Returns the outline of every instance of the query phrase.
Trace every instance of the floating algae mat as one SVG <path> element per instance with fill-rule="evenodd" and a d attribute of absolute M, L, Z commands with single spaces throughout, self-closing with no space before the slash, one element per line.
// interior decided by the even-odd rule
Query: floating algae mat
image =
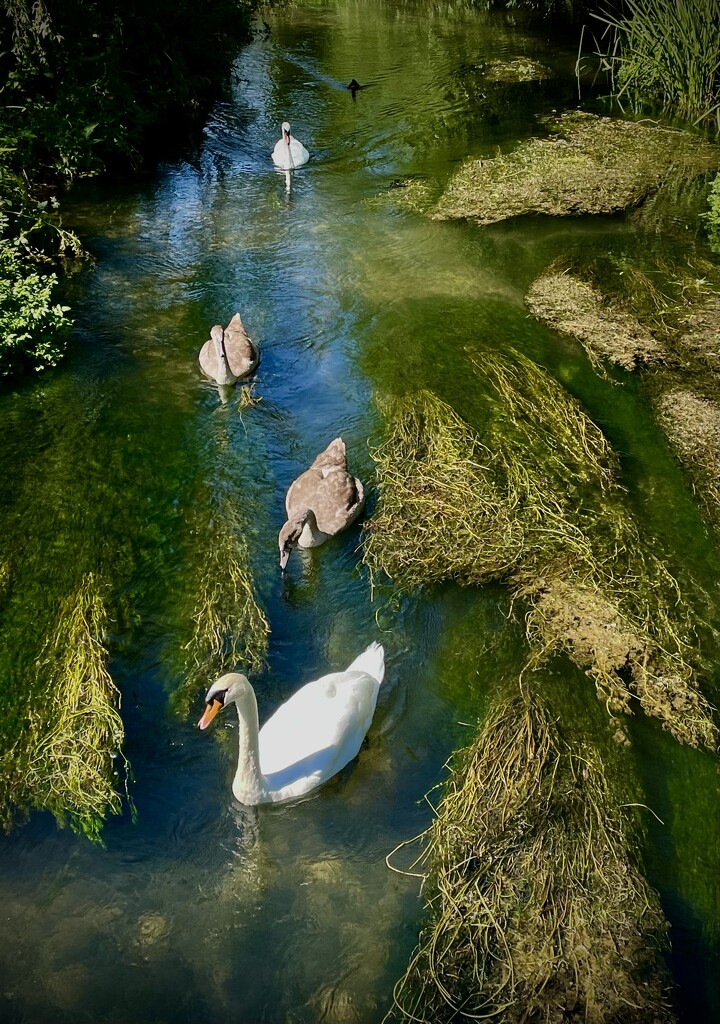
<path fill-rule="evenodd" d="M 255 596 L 247 544 L 232 506 L 226 500 L 214 516 L 196 522 L 194 534 L 208 540 L 195 550 L 199 559 L 193 573 L 191 569 L 187 575 L 194 583 L 190 608 L 191 635 L 184 647 L 184 680 L 173 696 L 173 702 L 179 712 L 186 715 L 199 690 L 205 690 L 215 678 L 226 672 L 259 670 L 263 665 L 268 643 L 269 626 Z"/>
<path fill-rule="evenodd" d="M 525 357 L 469 352 L 469 363 L 487 386 L 483 438 L 448 405 L 426 391 L 396 399 L 388 405 L 389 438 L 374 454 L 382 494 L 368 528 L 364 557 L 372 573 L 382 572 L 406 589 L 450 579 L 471 586 L 502 579 L 527 605 L 526 626 L 534 663 L 550 652 L 563 651 L 589 673 L 609 711 L 631 713 L 638 704 L 682 742 L 713 747 L 717 737 L 710 707 L 700 692 L 691 658 L 692 630 L 676 582 L 659 559 L 644 547 L 616 480 L 616 457 L 600 430 L 552 377 Z"/>
<path fill-rule="evenodd" d="M 719 368 L 718 335 L 720 328 L 720 298 L 718 291 L 718 268 L 694 252 L 686 252 L 684 259 L 670 262 L 646 244 L 630 259 L 612 254 L 585 254 L 558 258 L 531 283 L 525 298 L 526 304 L 535 317 L 557 330 L 574 338 L 581 344 L 596 370 L 603 374 L 603 362 L 608 361 L 630 371 L 650 365 L 664 364 L 677 375 L 703 375 Z"/>
<path fill-rule="evenodd" d="M 117 789 L 115 768 L 124 762 L 121 753 L 124 731 L 119 712 L 120 696 L 107 669 L 107 651 L 103 643 L 108 624 L 104 584 L 95 574 L 87 573 L 75 593 L 69 595 L 61 605 L 53 632 L 36 662 L 36 680 L 27 710 L 28 725 L 14 747 L 4 754 L 0 766 L 2 815 L 6 826 L 12 822 L 13 808 L 32 807 L 50 810 L 60 825 L 65 824 L 95 840 L 99 840 L 102 822 L 108 813 L 119 814 L 123 804 Z"/>
<path fill-rule="evenodd" d="M 672 179 L 686 181 L 717 167 L 717 153 L 711 146 L 685 133 L 629 121 L 596 116 L 582 111 L 572 111 L 555 117 L 543 119 L 550 137 L 528 139 L 511 152 L 488 159 L 467 161 L 452 177 L 444 194 L 429 214 L 436 219 L 473 218 L 485 224 L 524 214 L 575 215 L 587 213 L 611 214 L 638 205 Z"/>
<path fill-rule="evenodd" d="M 659 396 L 656 403 L 660 419 L 673 446 L 695 482 L 695 486 L 710 521 L 716 529 L 720 529 L 720 403 L 686 389 L 672 386 L 667 392 Z"/>
<path fill-rule="evenodd" d="M 582 345 L 596 370 L 601 370 L 601 361 L 606 359 L 628 370 L 634 370 L 638 364 L 649 364 L 663 360 L 664 350 L 648 329 L 626 310 L 604 298 L 591 284 L 570 273 L 551 268 L 532 283 L 525 300 L 534 316 L 556 329 L 577 339 Z"/>
<path fill-rule="evenodd" d="M 548 1024 L 575 1021 L 585 1024 L 658 1024 L 674 1020 L 667 1001 L 668 981 L 660 951 L 666 943 L 666 926 L 657 897 L 637 869 L 637 826 L 624 789 L 613 783 L 600 749 L 586 738 L 572 748 L 565 742 L 539 694 L 528 695 L 524 688 L 494 708 L 470 748 L 458 755 L 434 821 L 425 834 L 421 860 L 428 865 L 423 894 L 430 915 L 404 977 L 397 983 L 388 1019 L 429 1022 L 490 1019 L 509 1024 L 538 1020 Z"/>

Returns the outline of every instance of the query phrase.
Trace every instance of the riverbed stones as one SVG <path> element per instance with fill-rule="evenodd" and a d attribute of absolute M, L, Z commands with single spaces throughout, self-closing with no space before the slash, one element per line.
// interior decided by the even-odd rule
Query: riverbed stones
<path fill-rule="evenodd" d="M 703 141 L 678 131 L 576 111 L 572 111 L 543 121 L 548 134 L 521 142 L 513 151 L 487 159 L 473 159 L 466 162 L 451 179 L 446 190 L 430 214 L 434 219 L 473 218 L 485 225 L 524 214 L 545 214 L 559 216 L 590 214 L 612 214 L 637 206 L 654 193 L 674 174 L 681 173 L 687 180 L 717 165 L 717 154 Z"/>
<path fill-rule="evenodd" d="M 535 317 L 553 328 L 578 340 L 594 363 L 606 360 L 632 371 L 639 365 L 657 363 L 663 359 L 664 349 L 650 332 L 632 315 L 605 297 L 591 285 L 570 273 L 551 271 L 542 275 L 533 282 L 526 296 L 526 304 Z"/>

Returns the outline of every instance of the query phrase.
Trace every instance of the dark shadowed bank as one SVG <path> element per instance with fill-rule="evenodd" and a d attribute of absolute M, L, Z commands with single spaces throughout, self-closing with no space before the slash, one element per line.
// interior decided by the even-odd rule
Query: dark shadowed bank
<path fill-rule="evenodd" d="M 177 151 L 202 124 L 210 104 L 225 87 L 238 46 L 248 37 L 257 0 L 206 0 L 200 7 L 189 0 L 7 0 L 0 10 L 0 281 L 0 376 L 6 377 L 27 369 L 40 370 L 56 364 L 63 355 L 70 311 L 56 300 L 57 258 L 82 257 L 82 243 L 61 228 L 58 218 L 57 185 L 87 174 L 136 172 L 159 157 Z M 693 121 L 720 125 L 720 12 L 717 0 L 690 0 L 678 6 L 670 0 L 622 0 L 597 6 L 584 0 L 545 0 L 530 2 L 478 0 L 476 7 L 522 7 L 547 20 L 554 33 L 582 34 L 579 68 L 590 64 L 607 74 L 611 90 L 639 111 L 652 106 Z M 708 230 L 717 230 L 718 211 L 711 203 Z"/>
<path fill-rule="evenodd" d="M 201 5 L 185 0 L 8 0 L 0 9 L 0 246 L 0 377 L 56 364 L 62 355 L 69 310 L 56 301 L 57 270 L 68 270 L 61 261 L 83 258 L 82 243 L 60 226 L 57 197 L 64 185 L 84 175 L 140 173 L 160 157 L 176 154 L 203 125 L 209 107 L 226 86 L 239 45 L 249 37 L 255 0 L 205 0 Z"/>

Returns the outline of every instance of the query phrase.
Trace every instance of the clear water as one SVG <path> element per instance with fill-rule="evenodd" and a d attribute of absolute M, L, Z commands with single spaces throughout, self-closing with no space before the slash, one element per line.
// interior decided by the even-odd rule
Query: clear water
<path fill-rule="evenodd" d="M 317 551 L 293 556 L 286 579 L 278 572 L 276 540 L 287 485 L 334 436 L 344 436 L 355 472 L 373 484 L 368 442 L 381 436 L 375 399 L 408 387 L 432 387 L 474 418 L 462 346 L 475 340 L 520 348 L 549 367 L 585 405 L 622 454 L 626 486 L 647 529 L 658 534 L 675 569 L 705 597 L 708 617 L 717 623 L 718 554 L 635 383 L 615 387 L 595 376 L 578 348 L 528 318 L 522 300 L 529 281 L 553 258 L 579 246 L 629 253 L 648 243 L 622 220 L 527 220 L 491 228 L 436 223 L 366 202 L 407 174 L 444 179 L 468 153 L 487 153 L 532 131 L 534 113 L 573 101 L 575 49 L 556 49 L 509 17 L 481 15 L 456 4 L 333 1 L 297 4 L 272 16 L 272 35 L 259 37 L 239 55 L 231 98 L 214 109 L 201 148 L 138 186 L 85 186 L 69 198 L 69 217 L 97 259 L 72 285 L 76 323 L 71 354 L 63 368 L 0 397 L 2 552 L 14 560 L 13 590 L 4 608 L 0 735 L 33 697 L 24 680 L 59 602 L 89 569 L 103 574 L 117 615 L 110 670 L 120 689 L 137 822 L 127 814 L 109 821 L 101 850 L 38 814 L 0 841 L 0 1013 L 6 1022 L 380 1021 L 413 946 L 422 916 L 418 880 L 388 871 L 385 855 L 429 824 L 431 811 L 423 796 L 440 780 L 450 752 L 467 741 L 491 685 L 516 676 L 526 654 L 519 626 L 508 622 L 502 588 L 473 592 L 447 587 L 400 601 L 381 591 L 372 603 L 367 577 L 358 568 L 359 526 Z M 373 638 L 386 643 L 388 671 L 366 748 L 342 775 L 297 806 L 246 810 L 230 798 L 235 736 L 231 720 L 216 728 L 221 744 L 172 713 L 168 698 L 182 677 L 182 644 L 187 640 L 187 565 L 211 540 L 210 520 L 219 495 L 228 496 L 245 520 L 257 584 L 272 630 L 267 671 L 254 680 L 263 716 L 302 682 L 347 663 Z M 718 1012 L 719 841 L 717 764 L 706 755 L 680 748 L 653 724 L 638 723 L 631 757 L 663 826 L 651 819 L 646 863 L 672 924 L 673 967 L 683 1021 L 711 1020 Z M 196 355 L 211 326 L 238 311 L 262 349 L 257 406 L 240 412 L 237 390 L 226 403 L 199 374 Z M 550 85 L 495 90 L 480 108 L 470 105 L 457 70 L 486 58 L 537 56 L 558 74 Z M 268 158 L 285 118 L 313 155 L 287 191 Z M 343 86 L 353 77 L 368 85 L 353 98 Z M 208 533 L 193 531 L 196 514 L 207 517 Z M 573 682 L 595 700 L 591 685 L 576 673 Z"/>

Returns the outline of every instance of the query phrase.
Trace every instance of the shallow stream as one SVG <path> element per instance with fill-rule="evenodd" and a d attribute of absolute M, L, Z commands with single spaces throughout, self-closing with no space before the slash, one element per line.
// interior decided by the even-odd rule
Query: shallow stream
<path fill-rule="evenodd" d="M 115 601 L 110 670 L 120 690 L 136 822 L 128 811 L 108 821 L 101 849 L 38 813 L 0 840 L 0 1016 L 6 1024 L 228 1022 L 380 1022 L 415 943 L 422 915 L 418 878 L 389 871 L 385 855 L 428 825 L 432 810 L 423 796 L 441 781 L 450 752 L 469 740 L 491 683 L 516 677 L 528 652 L 503 590 L 434 589 L 405 600 L 372 590 L 359 562 L 360 525 L 315 552 L 293 554 L 286 578 L 279 573 L 276 542 L 287 486 L 332 438 L 344 437 L 353 469 L 372 489 L 371 445 L 383 436 L 377 399 L 413 387 L 433 388 L 472 421 L 472 394 L 459 353 L 472 341 L 519 349 L 547 366 L 581 401 L 621 454 L 625 485 L 646 530 L 657 534 L 674 569 L 702 593 L 709 616 L 717 615 L 720 559 L 636 382 L 615 385 L 596 376 L 579 347 L 529 318 L 522 299 L 531 280 L 555 257 L 587 246 L 628 258 L 647 242 L 628 219 L 525 219 L 489 228 L 431 221 L 371 200 L 408 175 L 442 180 L 469 154 L 486 155 L 532 132 L 536 113 L 575 103 L 575 43 L 559 48 L 509 15 L 486 15 L 452 3 L 330 0 L 281 8 L 238 57 L 231 96 L 213 110 L 200 147 L 139 185 L 83 185 L 68 198 L 66 217 L 96 258 L 73 282 L 74 335 L 68 360 L 58 369 L 0 396 L 0 543 L 14 567 L 12 596 L 4 606 L 0 738 L 9 729 L 31 661 L 58 604 L 88 570 L 102 574 Z M 230 797 L 236 731 L 229 717 L 210 734 L 197 731 L 201 695 L 188 721 L 173 712 L 171 696 L 182 680 L 182 647 L 187 640 L 186 569 L 213 541 L 212 512 L 224 495 L 245 521 L 258 594 L 271 628 L 267 670 L 254 679 L 262 718 L 302 682 L 344 666 L 374 638 L 386 646 L 387 671 L 369 740 L 352 766 L 306 801 L 288 807 L 242 809 Z M 720 1015 L 720 838 L 717 765 L 709 756 L 680 747 L 654 724 L 636 722 L 631 758 L 661 825 L 650 815 L 646 867 L 672 925 L 672 960 L 682 1022 L 710 1021 Z M 196 355 L 213 322 L 227 323 L 236 309 L 263 353 L 254 391 L 262 402 L 241 410 L 239 388 L 226 401 L 200 375 Z M 466 84 L 478 62 L 522 55 L 542 60 L 555 74 L 548 82 L 496 87 L 479 100 Z M 268 158 L 285 119 L 313 156 L 287 186 Z M 596 701 L 593 684 L 565 664 L 550 666 Z M 367 86 L 353 95 L 344 87 L 353 77 Z"/>

